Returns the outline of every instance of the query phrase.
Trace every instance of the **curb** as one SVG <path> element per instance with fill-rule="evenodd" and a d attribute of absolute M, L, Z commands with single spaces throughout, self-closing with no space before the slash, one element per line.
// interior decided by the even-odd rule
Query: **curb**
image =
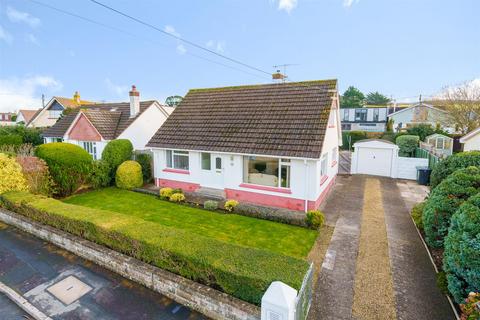
<path fill-rule="evenodd" d="M 17 304 L 21 309 L 37 320 L 52 320 L 52 319 L 39 310 L 19 294 L 12 289 L 5 285 L 4 283 L 0 282 L 0 292 L 4 294 L 11 300 Z"/>
<path fill-rule="evenodd" d="M 424 240 L 419 230 L 412 217 L 410 215 L 410 217 L 419 237 L 421 240 L 428 255 L 432 265 L 434 269 L 437 274 L 440 272 L 435 264 L 427 245 Z M 445 294 L 446 297 L 448 301 L 457 320 L 460 320 L 460 317 L 450 296 Z"/>

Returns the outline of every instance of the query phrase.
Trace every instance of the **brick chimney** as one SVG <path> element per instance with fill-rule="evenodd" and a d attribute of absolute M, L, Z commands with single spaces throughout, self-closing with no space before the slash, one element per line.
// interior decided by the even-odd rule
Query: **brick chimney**
<path fill-rule="evenodd" d="M 80 95 L 78 91 L 75 91 L 74 95 L 73 96 L 73 100 L 78 104 L 80 104 Z"/>
<path fill-rule="evenodd" d="M 140 104 L 139 95 L 140 93 L 136 90 L 136 86 L 132 84 L 132 88 L 130 92 L 129 91 L 130 101 L 130 117 L 132 118 L 136 116 L 140 111 Z"/>

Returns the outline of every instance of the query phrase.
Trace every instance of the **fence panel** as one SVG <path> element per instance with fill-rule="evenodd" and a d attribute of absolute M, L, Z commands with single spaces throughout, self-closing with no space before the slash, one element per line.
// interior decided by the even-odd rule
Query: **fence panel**
<path fill-rule="evenodd" d="M 415 156 L 418 158 L 424 158 L 428 159 L 428 165 L 431 170 L 435 165 L 437 163 L 441 160 L 440 159 L 439 157 L 434 155 L 427 150 L 426 150 L 422 148 L 416 148 Z"/>
<path fill-rule="evenodd" d="M 314 267 L 312 262 L 303 280 L 302 285 L 297 296 L 296 301 L 295 320 L 306 320 L 308 315 L 309 310 L 311 305 L 313 294 L 313 285 Z"/>

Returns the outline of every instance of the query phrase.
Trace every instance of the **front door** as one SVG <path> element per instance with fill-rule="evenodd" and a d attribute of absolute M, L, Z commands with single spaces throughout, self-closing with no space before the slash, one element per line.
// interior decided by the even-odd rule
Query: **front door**
<path fill-rule="evenodd" d="M 224 158 L 221 154 L 216 154 L 202 153 L 202 186 L 218 189 L 224 189 Z"/>

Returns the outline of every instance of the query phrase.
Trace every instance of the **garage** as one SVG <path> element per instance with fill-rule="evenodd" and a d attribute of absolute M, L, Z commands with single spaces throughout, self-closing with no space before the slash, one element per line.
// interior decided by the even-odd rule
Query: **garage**
<path fill-rule="evenodd" d="M 351 174 L 363 174 L 379 176 L 396 177 L 396 161 L 398 157 L 398 146 L 391 142 L 385 140 L 375 139 L 368 139 L 357 142 L 353 145 L 354 151 L 352 154 L 352 159 Z"/>

